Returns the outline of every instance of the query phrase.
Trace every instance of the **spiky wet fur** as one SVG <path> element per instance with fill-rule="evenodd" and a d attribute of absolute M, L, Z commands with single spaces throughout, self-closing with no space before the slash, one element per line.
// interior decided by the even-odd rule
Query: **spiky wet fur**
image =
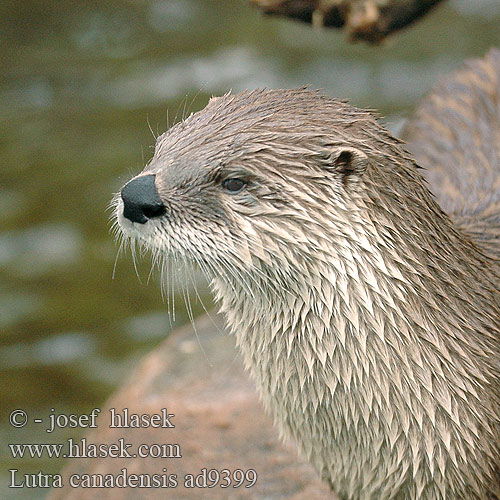
<path fill-rule="evenodd" d="M 212 278 L 212 288 L 265 403 L 284 435 L 291 437 L 341 499 L 363 500 L 382 499 L 499 499 L 500 301 L 500 263 L 484 255 L 465 235 L 461 234 L 432 198 L 414 162 L 395 139 L 369 113 L 304 89 L 289 91 L 254 91 L 212 99 L 206 108 L 171 128 L 158 139 L 155 155 L 143 173 L 156 174 L 156 187 L 167 208 L 167 215 L 141 226 L 122 219 L 120 201 L 117 210 L 122 230 L 161 253 L 191 258 Z M 367 170 L 340 171 L 335 159 L 347 149 Z M 224 192 L 220 181 L 233 176 L 247 179 L 247 187 L 238 194 Z"/>

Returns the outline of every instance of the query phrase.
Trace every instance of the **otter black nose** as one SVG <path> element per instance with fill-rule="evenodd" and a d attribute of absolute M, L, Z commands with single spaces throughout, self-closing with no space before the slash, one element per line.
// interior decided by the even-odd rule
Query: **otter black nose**
<path fill-rule="evenodd" d="M 155 182 L 155 175 L 143 175 L 132 180 L 124 186 L 121 192 L 121 197 L 124 205 L 123 212 L 124 217 L 133 222 L 144 224 L 150 219 L 161 216 L 165 213 L 165 207 L 160 198 L 156 189 Z"/>

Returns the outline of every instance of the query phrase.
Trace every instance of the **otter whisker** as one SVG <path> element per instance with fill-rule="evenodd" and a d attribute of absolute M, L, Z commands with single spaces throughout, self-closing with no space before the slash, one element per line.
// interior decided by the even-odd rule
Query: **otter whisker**
<path fill-rule="evenodd" d="M 167 309 L 170 320 L 172 321 L 172 317 L 173 315 L 171 307 L 171 282 L 174 278 L 172 276 L 172 265 L 171 258 L 167 258 L 166 254 L 161 255 L 159 250 L 155 250 L 158 256 L 162 258 L 158 260 L 158 262 L 160 273 L 160 285 L 161 295 L 163 302 L 167 301 Z"/>
<path fill-rule="evenodd" d="M 190 276 L 193 286 L 193 287 L 196 294 L 197 298 L 202 306 L 203 309 L 211 321 L 213 325 L 219 333 L 219 334 L 223 335 L 223 331 L 219 327 L 214 320 L 205 305 L 204 302 L 198 292 L 195 282 L 194 274 L 191 271 Z M 202 260 L 195 256 L 192 257 L 200 269 L 201 269 L 205 279 L 210 280 L 210 276 L 211 276 L 210 272 L 206 269 L 205 264 Z M 212 274 L 213 276 L 213 271 Z"/>
<path fill-rule="evenodd" d="M 125 241 L 126 241 L 124 237 L 121 237 L 118 234 L 117 237 L 120 237 L 120 242 L 119 245 L 114 261 L 112 273 L 112 280 L 113 278 L 114 280 L 116 271 L 118 259 L 124 249 Z"/>
<path fill-rule="evenodd" d="M 160 287 L 161 295 L 163 302 L 167 301 L 167 310 L 171 327 L 173 327 L 171 307 L 170 288 L 170 280 L 172 279 L 171 274 L 168 269 L 171 264 L 170 259 L 167 258 L 166 255 L 162 255 L 158 262 L 159 267 L 160 271 Z"/>
<path fill-rule="evenodd" d="M 129 239 L 132 258 L 134 270 L 140 284 L 141 283 L 142 285 L 142 281 L 139 274 L 137 263 L 137 244 L 138 246 L 137 240 L 131 239 Z"/>
<path fill-rule="evenodd" d="M 157 140 L 158 136 L 157 134 L 156 136 L 151 126 L 149 119 L 149 114 L 146 115 L 147 123 L 148 127 L 155 141 Z"/>
<path fill-rule="evenodd" d="M 188 94 L 186 94 L 181 101 L 178 106 L 176 112 L 174 119 L 174 123 L 177 123 L 178 119 L 179 112 L 181 108 L 182 105 L 185 110 L 185 103 L 188 97 Z"/>
<path fill-rule="evenodd" d="M 193 313 L 192 306 L 188 289 L 187 283 L 187 279 L 183 281 L 184 286 L 182 286 L 183 290 L 183 294 L 189 319 L 195 333 L 197 341 L 205 359 L 210 367 L 213 368 L 212 364 L 209 360 L 205 350 L 201 342 L 196 325 Z M 186 267 L 184 267 L 184 272 L 187 273 Z"/>

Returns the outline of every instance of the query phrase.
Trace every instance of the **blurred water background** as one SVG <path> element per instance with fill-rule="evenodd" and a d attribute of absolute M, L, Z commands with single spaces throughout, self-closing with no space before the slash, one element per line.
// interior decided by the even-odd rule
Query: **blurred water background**
<path fill-rule="evenodd" d="M 149 281 L 150 259 L 139 259 L 136 275 L 130 254 L 119 257 L 112 280 L 117 248 L 109 231 L 107 206 L 111 197 L 132 174 L 139 172 L 152 153 L 153 135 L 164 130 L 166 119 L 203 108 L 210 95 L 259 87 L 293 87 L 309 84 L 331 96 L 349 99 L 355 105 L 378 109 L 396 132 L 418 101 L 440 77 L 460 65 L 465 58 L 483 55 L 490 46 L 500 45 L 500 6 L 497 0 L 447 2 L 409 30 L 397 34 L 381 47 L 347 44 L 342 33 L 333 30 L 313 31 L 310 26 L 276 18 L 265 18 L 244 0 L 142 0 L 34 1 L 2 0 L 0 7 L 0 427 L 1 499 L 41 499 L 47 491 L 7 488 L 7 470 L 57 472 L 63 463 L 56 460 L 23 460 L 11 458 L 7 442 L 50 442 L 79 436 L 80 430 L 61 431 L 50 435 L 32 424 L 18 431 L 8 425 L 8 414 L 15 408 L 24 408 L 32 417 L 46 417 L 52 407 L 58 413 L 82 413 L 100 405 L 139 359 L 177 326 L 189 321 L 182 296 L 176 298 L 176 318 L 169 317 L 159 289 L 157 272 Z M 207 308 L 212 304 L 201 280 L 202 295 Z M 193 296 L 195 314 L 204 310 Z"/>

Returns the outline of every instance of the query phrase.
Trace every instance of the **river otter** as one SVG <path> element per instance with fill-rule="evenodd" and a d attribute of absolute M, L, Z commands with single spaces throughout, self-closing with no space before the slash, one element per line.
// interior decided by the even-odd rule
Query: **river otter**
<path fill-rule="evenodd" d="M 125 185 L 116 201 L 117 220 L 125 237 L 134 238 L 159 254 L 196 262 L 212 280 L 213 289 L 266 405 L 283 433 L 291 437 L 341 499 L 500 499 L 500 341 L 500 262 L 485 252 L 442 211 L 425 185 L 418 166 L 399 141 L 386 131 L 371 113 L 305 89 L 253 91 L 211 99 L 206 108 L 174 126 L 157 139 L 155 154 L 142 173 Z"/>

